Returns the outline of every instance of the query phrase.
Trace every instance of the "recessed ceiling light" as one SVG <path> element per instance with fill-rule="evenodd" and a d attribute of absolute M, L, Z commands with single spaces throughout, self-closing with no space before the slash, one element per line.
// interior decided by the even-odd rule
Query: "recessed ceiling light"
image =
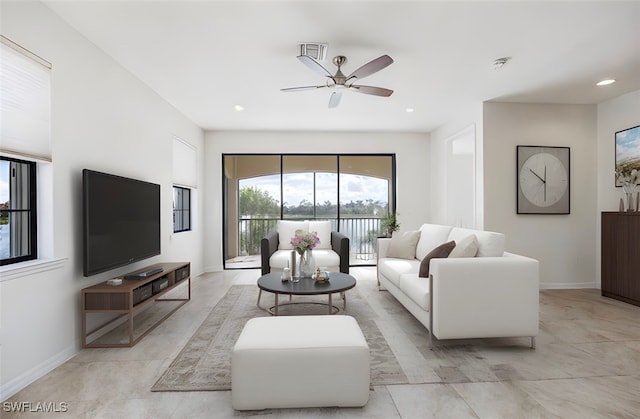
<path fill-rule="evenodd" d="M 236 104 L 234 107 L 235 111 L 241 112 L 242 111 L 245 109 L 242 105 Z"/>
<path fill-rule="evenodd" d="M 596 83 L 597 86 L 604 86 L 609 85 L 615 82 L 615 79 L 605 79 Z"/>
<path fill-rule="evenodd" d="M 414 112 L 414 108 L 408 107 L 404 110 L 408 113 L 412 113 Z"/>

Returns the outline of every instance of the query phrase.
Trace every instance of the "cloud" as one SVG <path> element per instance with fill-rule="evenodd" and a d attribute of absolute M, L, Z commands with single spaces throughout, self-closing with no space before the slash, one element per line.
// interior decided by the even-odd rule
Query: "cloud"
<path fill-rule="evenodd" d="M 374 201 L 388 202 L 388 181 L 379 178 L 357 175 L 343 174 L 341 178 L 342 186 L 340 197 L 343 204 L 352 201 L 366 201 L 370 199 Z M 294 173 L 285 175 L 283 189 L 284 201 L 290 205 L 298 205 L 302 200 L 313 201 L 313 173 Z M 323 203 L 327 201 L 335 203 L 337 199 L 338 176 L 334 173 L 317 173 L 315 181 L 316 195 L 316 202 Z M 256 186 L 265 191 L 278 200 L 280 199 L 280 178 L 278 174 L 266 177 L 241 180 L 240 187 Z"/>
<path fill-rule="evenodd" d="M 347 190 L 350 192 L 363 192 L 363 187 L 361 183 L 360 183 L 352 180 L 348 182 L 348 185 Z"/>
<path fill-rule="evenodd" d="M 9 180 L 8 178 L 9 174 L 9 165 L 7 161 L 0 161 L 0 203 L 6 203 L 9 199 Z"/>

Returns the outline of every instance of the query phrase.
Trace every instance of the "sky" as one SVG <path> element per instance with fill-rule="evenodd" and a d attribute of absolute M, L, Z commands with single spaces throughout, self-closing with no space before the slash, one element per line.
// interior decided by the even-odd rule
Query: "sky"
<path fill-rule="evenodd" d="M 342 174 L 342 184 L 341 199 L 342 203 L 361 200 L 365 202 L 369 199 L 386 203 L 388 199 L 388 181 L 378 178 L 358 175 Z M 295 173 L 293 174 L 285 174 L 284 183 L 284 201 L 290 205 L 298 205 L 303 199 L 313 202 L 313 173 Z M 336 198 L 336 174 L 326 173 L 316 173 L 316 202 L 323 203 L 328 200 L 335 204 Z M 240 181 L 240 187 L 257 186 L 279 201 L 280 197 L 280 174 L 276 175 L 245 179 Z"/>
<path fill-rule="evenodd" d="M 9 198 L 9 162 L 5 160 L 0 160 L 0 203 L 8 202 Z"/>

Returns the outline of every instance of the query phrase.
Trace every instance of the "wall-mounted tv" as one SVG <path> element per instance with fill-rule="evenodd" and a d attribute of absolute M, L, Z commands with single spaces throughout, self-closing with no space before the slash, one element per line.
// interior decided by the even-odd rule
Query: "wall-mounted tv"
<path fill-rule="evenodd" d="M 83 276 L 90 276 L 160 254 L 161 250 L 160 229 L 160 185 L 110 174 L 83 169 Z"/>

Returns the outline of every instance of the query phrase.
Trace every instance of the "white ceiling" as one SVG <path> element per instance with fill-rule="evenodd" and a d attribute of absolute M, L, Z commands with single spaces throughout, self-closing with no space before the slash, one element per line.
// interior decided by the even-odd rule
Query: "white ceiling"
<path fill-rule="evenodd" d="M 640 88 L 640 2 L 543 2 L 321 1 L 65 1 L 43 0 L 52 10 L 205 130 L 301 130 L 429 132 L 448 121 L 463 109 L 487 100 L 550 103 L 595 104 Z M 324 80 L 297 60 L 299 42 L 328 42 L 328 60 L 321 63 L 333 73 L 332 56 L 345 54 L 349 60 L 342 70 L 346 74 L 379 55 L 388 54 L 396 61 L 390 66 L 358 83 L 394 89 L 394 94 L 388 98 L 346 92 L 338 109 L 327 109 L 330 91 L 281 92 L 279 88 L 323 84 Z M 514 58 L 500 70 L 493 70 L 493 59 L 506 56 Z M 608 87 L 596 87 L 595 82 L 610 76 L 618 81 Z M 242 113 L 234 110 L 236 103 L 246 107 Z M 407 107 L 415 108 L 413 113 L 404 112 Z"/>

